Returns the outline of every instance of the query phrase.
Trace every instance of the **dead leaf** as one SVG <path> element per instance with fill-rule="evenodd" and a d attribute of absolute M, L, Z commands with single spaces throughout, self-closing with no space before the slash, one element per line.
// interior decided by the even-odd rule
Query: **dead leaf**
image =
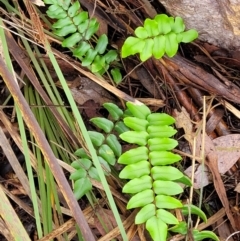
<path fill-rule="evenodd" d="M 240 134 L 231 134 L 229 135 L 223 136 L 216 138 L 212 140 L 208 137 L 205 141 L 205 146 L 209 146 L 213 145 L 210 143 L 213 143 L 217 157 L 217 160 L 218 170 L 220 174 L 224 174 L 237 162 L 240 157 Z M 195 172 L 194 188 L 198 189 L 207 185 L 210 183 L 212 183 L 212 179 L 211 175 L 208 170 L 205 170 L 206 173 L 202 174 L 201 172 L 201 168 L 197 168 Z M 192 167 L 191 166 L 185 170 L 185 173 L 189 176 L 191 176 L 191 171 Z M 200 151 L 200 146 L 198 146 L 196 150 Z M 199 153 L 196 155 L 198 156 L 201 154 Z M 239 187 L 239 193 L 240 191 L 240 185 Z"/>
<path fill-rule="evenodd" d="M 220 173 L 223 174 L 227 172 L 238 160 L 240 157 L 240 134 L 229 134 L 231 135 L 222 136 L 215 139 L 213 141 L 218 158 L 218 168 Z"/>
<path fill-rule="evenodd" d="M 181 112 L 178 112 L 175 108 L 173 112 L 173 117 L 175 118 L 176 122 L 175 124 L 178 129 L 181 128 L 183 128 L 185 133 L 184 136 L 187 141 L 191 144 L 192 144 L 193 139 L 193 135 L 195 135 L 192 130 L 193 130 L 193 124 L 192 122 L 189 114 L 183 106 Z"/>
<path fill-rule="evenodd" d="M 227 197 L 225 187 L 218 169 L 218 161 L 220 156 L 218 154 L 216 150 L 217 145 L 220 146 L 219 141 L 219 140 L 215 141 L 215 143 L 211 140 L 209 136 L 205 135 L 204 152 L 205 150 L 205 164 L 209 169 L 210 170 L 213 177 L 213 181 L 215 189 L 224 208 L 225 208 L 226 214 L 234 230 L 236 230 L 236 225 L 231 211 L 230 208 L 229 202 Z M 196 150 L 196 155 L 199 156 L 203 147 L 202 146 L 202 136 L 198 135 L 197 139 Z M 225 143 L 225 147 L 229 147 L 227 149 L 230 147 L 231 143 L 229 143 L 223 142 Z M 232 142 L 233 143 L 237 142 L 236 141 L 236 140 Z M 238 136 L 237 140 L 240 139 Z M 217 137 L 215 140 L 218 139 Z"/>
<path fill-rule="evenodd" d="M 202 187 L 206 186 L 210 183 L 212 182 L 212 176 L 209 170 L 205 165 L 203 170 L 203 165 L 199 164 L 196 164 L 195 167 L 194 177 L 194 181 L 193 185 L 194 189 L 200 189 Z M 184 172 L 187 176 L 191 177 L 192 170 L 192 166 L 189 166 Z"/>

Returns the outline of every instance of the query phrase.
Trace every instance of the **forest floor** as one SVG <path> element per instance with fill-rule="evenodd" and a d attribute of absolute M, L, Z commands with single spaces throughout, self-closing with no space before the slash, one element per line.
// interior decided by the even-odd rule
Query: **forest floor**
<path fill-rule="evenodd" d="M 74 170 L 71 164 L 76 158 L 75 151 L 83 147 L 88 149 L 82 128 L 79 124 L 68 95 L 62 83 L 61 76 L 66 83 L 81 115 L 87 130 L 96 130 L 90 119 L 96 117 L 108 117 L 107 112 L 102 105 L 107 102 L 114 103 L 124 110 L 126 101 L 137 100 L 145 104 L 154 112 L 164 112 L 174 117 L 176 121 L 175 126 L 178 132 L 175 136 L 179 144 L 174 151 L 182 156 L 182 161 L 176 166 L 191 178 L 194 169 L 193 195 L 188 189 L 178 197 L 182 202 L 187 202 L 191 195 L 191 202 L 197 206 L 201 203 L 202 209 L 206 214 L 208 219 L 206 223 L 193 220 L 199 230 L 213 230 L 220 239 L 231 241 L 240 239 L 234 232 L 240 230 L 239 199 L 240 186 L 239 169 L 240 124 L 239 120 L 240 88 L 239 82 L 240 70 L 240 60 L 231 56 L 230 51 L 196 40 L 192 43 L 180 45 L 177 55 L 172 58 L 164 56 L 161 61 L 151 58 L 142 63 L 137 55 L 116 61 L 115 65 L 120 69 L 123 79 L 119 85 L 110 80 L 110 74 L 105 74 L 102 79 L 93 74 L 74 57 L 69 49 L 61 46 L 62 39 L 52 34 L 51 25 L 56 20 L 46 17 L 47 6 L 42 6 L 41 0 L 11 1 L 0 0 L 1 23 L 1 51 L 0 72 L 2 76 L 0 80 L 0 196 L 1 200 L 0 211 L 0 240 L 84 240 L 84 230 L 90 230 L 94 239 L 99 241 L 124 240 L 121 235 L 112 208 L 112 204 L 105 193 L 106 188 L 110 188 L 118 214 L 121 218 L 128 240 L 151 240 L 143 225 L 134 225 L 135 210 L 125 210 L 129 196 L 120 192 L 124 182 L 117 175 L 121 170 L 122 166 L 116 163 L 112 168 L 112 174 L 106 178 L 108 187 L 99 181 L 92 180 L 93 190 L 79 200 L 77 208 L 70 188 L 65 190 L 65 183 L 72 187 L 74 183 L 68 179 Z M 115 49 L 119 53 L 126 38 L 134 33 L 135 28 L 142 25 L 145 19 L 166 12 L 159 2 L 139 0 L 135 1 L 94 1 L 80 0 L 81 5 L 84 10 L 89 12 L 89 16 L 96 18 L 100 25 L 96 37 L 106 33 L 108 37 L 108 49 Z M 168 240 L 174 241 L 186 239 L 183 235 L 171 235 Z M 14 87 L 16 78 L 26 103 L 19 97 L 20 93 Z M 38 129 L 31 118 L 36 120 L 46 138 L 42 139 Z M 50 52 L 53 52 L 60 69 L 55 66 Z M 121 143 L 124 151 L 129 149 L 129 144 Z M 15 75 L 5 73 L 7 66 Z M 205 160 L 204 172 L 201 164 Z M 34 116 L 30 115 L 28 110 L 33 112 Z M 61 166 L 64 172 L 59 172 Z"/>

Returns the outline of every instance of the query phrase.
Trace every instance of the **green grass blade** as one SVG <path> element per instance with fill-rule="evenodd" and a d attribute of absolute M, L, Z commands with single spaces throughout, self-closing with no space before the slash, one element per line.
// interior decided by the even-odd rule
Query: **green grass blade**
<path fill-rule="evenodd" d="M 124 227 L 119 214 L 115 203 L 109 187 L 103 171 L 98 159 L 97 156 L 96 152 L 93 146 L 91 141 L 84 123 L 78 109 L 70 91 L 59 67 L 54 55 L 51 50 L 50 46 L 47 42 L 45 46 L 48 53 L 48 55 L 52 63 L 64 90 L 69 102 L 75 117 L 84 137 L 85 140 L 91 154 L 93 162 L 96 167 L 105 191 L 110 205 L 119 228 L 124 241 L 128 240 Z"/>
<path fill-rule="evenodd" d="M 27 141 L 26 137 L 25 128 L 22 117 L 21 113 L 18 107 L 16 106 L 17 117 L 21 136 L 24 150 L 25 159 L 27 170 L 29 181 L 31 191 L 33 207 L 34 207 L 34 214 L 36 221 L 38 236 L 40 238 L 43 236 L 41 224 L 41 219 L 38 204 L 38 199 L 34 182 L 33 171 L 31 165 L 29 150 Z"/>

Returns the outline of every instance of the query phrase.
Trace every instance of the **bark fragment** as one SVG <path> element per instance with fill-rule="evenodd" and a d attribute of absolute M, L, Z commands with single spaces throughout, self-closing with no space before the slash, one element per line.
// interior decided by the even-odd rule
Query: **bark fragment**
<path fill-rule="evenodd" d="M 199 39 L 221 47 L 233 50 L 238 49 L 240 46 L 240 0 L 199 0 L 195 1 L 189 0 L 174 0 L 170 1 L 166 0 L 158 0 L 163 4 L 167 11 L 169 13 L 174 16 L 180 16 L 184 19 L 187 29 L 195 28 L 199 33 Z"/>

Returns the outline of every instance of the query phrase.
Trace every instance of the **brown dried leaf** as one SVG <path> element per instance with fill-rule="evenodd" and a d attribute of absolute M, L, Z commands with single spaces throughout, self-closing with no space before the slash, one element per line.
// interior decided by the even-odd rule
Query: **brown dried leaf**
<path fill-rule="evenodd" d="M 195 165 L 194 180 L 193 185 L 194 189 L 200 189 L 202 187 L 206 186 L 210 183 L 212 182 L 212 176 L 209 170 L 206 166 L 204 166 L 204 170 L 202 165 L 197 164 Z M 189 166 L 184 172 L 187 176 L 191 177 L 192 170 L 192 166 Z"/>
<path fill-rule="evenodd" d="M 224 174 L 237 162 L 240 157 L 240 134 L 230 134 L 228 135 L 219 137 L 213 140 L 206 138 L 205 142 L 205 146 L 210 146 L 213 144 L 215 148 L 215 152 L 217 156 L 217 158 L 218 170 L 220 174 Z M 212 182 L 212 178 L 208 171 L 206 169 L 204 173 L 202 173 L 202 169 L 200 168 L 201 164 L 195 172 L 194 179 L 195 177 L 194 184 L 194 188 L 198 189 L 207 185 Z M 191 176 L 191 171 L 192 167 L 190 167 L 185 170 L 185 173 L 189 176 Z M 199 152 L 200 148 L 198 145 L 197 149 Z M 196 155 L 199 156 L 199 153 Z M 208 149 L 207 147 L 206 150 Z M 208 154 L 207 152 L 206 155 Z M 240 186 L 239 189 L 240 191 Z"/>
<path fill-rule="evenodd" d="M 191 145 L 192 143 L 194 134 L 192 130 L 193 130 L 193 125 L 189 114 L 183 106 L 181 112 L 178 112 L 175 108 L 173 112 L 173 117 L 175 118 L 176 122 L 175 124 L 177 128 L 183 128 L 185 133 L 184 137 Z"/>
<path fill-rule="evenodd" d="M 227 172 L 237 161 L 240 157 L 240 134 L 230 134 L 228 135 L 219 137 L 213 140 L 213 142 L 218 158 L 218 168 L 220 173 L 223 174 Z"/>
<path fill-rule="evenodd" d="M 215 139 L 215 144 L 206 134 L 205 139 L 204 147 L 205 151 L 205 164 L 209 169 L 213 177 L 213 181 L 215 189 L 222 203 L 223 207 L 224 207 L 228 218 L 234 230 L 236 229 L 236 225 L 231 211 L 229 206 L 229 202 L 226 193 L 225 187 L 218 169 L 218 162 L 221 157 L 215 147 L 220 146 L 221 148 L 222 141 L 218 140 Z M 197 152 L 196 155 L 199 156 L 202 148 L 202 136 L 198 134 L 196 148 Z M 236 145 L 238 138 L 240 139 L 240 137 L 235 137 L 237 139 L 231 138 L 232 143 L 227 143 L 226 142 L 226 140 L 222 143 L 225 143 L 223 146 L 227 147 L 227 149 L 229 148 L 231 144 L 235 144 Z M 203 180 L 200 181 L 203 182 Z"/>

